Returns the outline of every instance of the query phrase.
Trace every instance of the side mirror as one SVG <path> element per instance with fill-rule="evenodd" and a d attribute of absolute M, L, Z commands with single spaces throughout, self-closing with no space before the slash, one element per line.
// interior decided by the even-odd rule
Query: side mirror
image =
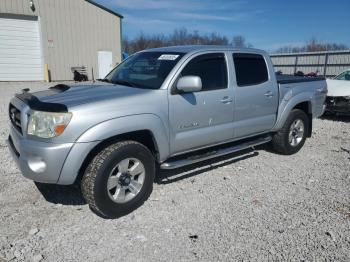
<path fill-rule="evenodd" d="M 181 92 L 197 92 L 201 90 L 202 88 L 202 82 L 200 77 L 196 76 L 185 76 L 183 77 L 182 77 L 178 80 L 176 88 Z"/>

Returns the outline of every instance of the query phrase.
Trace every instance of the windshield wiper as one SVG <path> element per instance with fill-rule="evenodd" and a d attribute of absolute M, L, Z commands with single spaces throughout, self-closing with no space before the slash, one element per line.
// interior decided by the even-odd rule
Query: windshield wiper
<path fill-rule="evenodd" d="M 122 79 L 114 80 L 110 80 L 106 78 L 102 79 L 95 79 L 98 81 L 110 83 L 120 85 L 125 85 L 130 87 L 141 88 L 149 89 L 149 87 L 145 87 L 143 86 L 137 85 L 134 83 L 130 82 L 126 80 L 120 80 Z"/>
<path fill-rule="evenodd" d="M 104 82 L 111 83 L 111 81 L 109 79 L 105 78 L 103 79 L 95 79 L 98 81 Z"/>
<path fill-rule="evenodd" d="M 134 87 L 139 87 L 135 85 L 135 84 L 125 80 L 115 80 L 111 82 L 114 84 L 127 85 L 127 86 Z"/>

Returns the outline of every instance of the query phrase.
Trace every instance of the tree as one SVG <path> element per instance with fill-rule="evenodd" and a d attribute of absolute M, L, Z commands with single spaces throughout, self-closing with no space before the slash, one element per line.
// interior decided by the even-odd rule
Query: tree
<path fill-rule="evenodd" d="M 319 41 L 314 37 L 312 37 L 305 45 L 300 47 L 286 46 L 281 47 L 274 52 L 277 53 L 291 53 L 310 52 L 327 51 L 344 50 L 349 49 L 349 47 L 343 44 L 331 43 L 323 43 Z"/>
<path fill-rule="evenodd" d="M 154 48 L 163 46 L 176 45 L 232 45 L 236 47 L 251 47 L 252 45 L 246 43 L 244 36 L 233 36 L 231 43 L 227 37 L 215 32 L 205 35 L 200 34 L 198 31 L 189 32 L 186 28 L 182 27 L 182 28 L 175 29 L 173 33 L 166 36 L 162 34 L 146 35 L 142 32 L 134 39 L 130 40 L 126 37 L 123 41 L 123 51 L 131 54 L 144 49 L 150 48 Z"/>
<path fill-rule="evenodd" d="M 239 36 L 234 36 L 232 40 L 232 45 L 236 48 L 242 48 L 246 47 L 245 38 L 243 36 L 237 35 Z"/>

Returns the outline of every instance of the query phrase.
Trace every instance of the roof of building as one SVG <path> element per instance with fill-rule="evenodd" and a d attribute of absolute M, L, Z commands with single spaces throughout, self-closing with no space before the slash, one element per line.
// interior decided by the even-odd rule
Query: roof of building
<path fill-rule="evenodd" d="M 85 0 L 85 1 L 98 7 L 108 12 L 121 18 L 121 19 L 124 18 L 122 15 L 110 9 L 109 9 L 106 7 L 95 2 L 96 1 L 89 0 Z"/>

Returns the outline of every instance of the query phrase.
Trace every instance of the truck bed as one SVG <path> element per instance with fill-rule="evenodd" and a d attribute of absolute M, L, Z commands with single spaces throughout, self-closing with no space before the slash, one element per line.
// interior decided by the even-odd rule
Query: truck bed
<path fill-rule="evenodd" d="M 325 79 L 324 77 L 313 77 L 299 76 L 289 75 L 285 75 L 281 74 L 283 75 L 276 75 L 277 83 L 280 84 L 296 83 L 305 82 L 322 81 L 326 80 Z"/>

